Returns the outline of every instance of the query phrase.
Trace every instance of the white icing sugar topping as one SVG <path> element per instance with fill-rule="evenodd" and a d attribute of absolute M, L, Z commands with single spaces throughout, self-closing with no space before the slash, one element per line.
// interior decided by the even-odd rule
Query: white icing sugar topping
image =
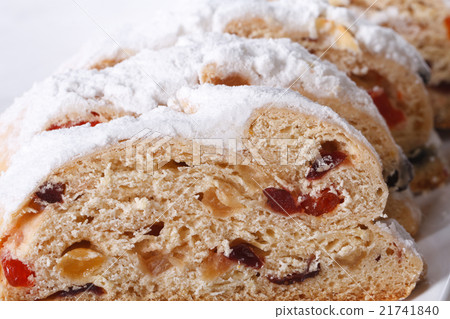
<path fill-rule="evenodd" d="M 139 51 L 144 47 L 161 48 L 175 42 L 180 35 L 211 31 L 216 32 L 223 32 L 228 23 L 234 20 L 260 17 L 268 19 L 277 23 L 287 32 L 304 32 L 306 36 L 313 38 L 317 37 L 316 19 L 320 17 L 333 21 L 350 29 L 359 43 L 372 53 L 394 61 L 414 71 L 425 75 L 430 72 L 428 67 L 417 50 L 399 35 L 390 29 L 378 26 L 365 20 L 359 15 L 353 14 L 349 9 L 331 6 L 324 0 L 279 0 L 275 1 L 259 0 L 193 0 L 178 8 L 164 19 L 163 28 L 153 21 L 149 24 L 137 22 L 135 27 L 115 34 L 115 38 L 123 48 Z M 115 43 L 107 40 L 107 45 L 102 44 L 100 49 L 93 45 L 75 58 L 76 62 L 71 67 L 84 67 L 105 56 L 112 55 L 120 54 L 120 50 Z M 70 67 L 72 63 L 68 63 L 65 67 Z"/>
<path fill-rule="evenodd" d="M 94 110 L 104 106 L 138 114 L 143 114 L 160 105 L 167 105 L 169 99 L 181 86 L 193 86 L 198 83 L 200 74 L 206 66 L 213 64 L 217 67 L 217 71 L 228 74 L 239 73 L 248 79 L 252 85 L 261 85 L 287 88 L 294 84 L 301 84 L 304 90 L 315 96 L 333 98 L 365 112 L 387 131 L 387 127 L 368 94 L 359 88 L 343 73 L 330 63 L 319 60 L 299 45 L 286 39 L 242 39 L 233 35 L 219 34 L 204 34 L 187 37 L 181 37 L 175 46 L 159 50 L 144 49 L 137 54 L 112 68 L 107 68 L 99 71 L 81 69 L 57 74 L 43 82 L 34 86 L 25 96 L 17 100 L 14 104 L 2 117 L 3 122 L 12 122 L 20 118 L 22 122 L 19 133 L 9 139 L 13 149 L 25 143 L 34 135 L 44 130 L 51 120 L 68 113 Z"/>
<path fill-rule="evenodd" d="M 400 18 L 400 13 L 398 8 L 393 6 L 388 6 L 381 11 L 375 10 L 370 10 L 366 12 L 366 18 L 370 19 L 370 21 L 375 23 L 379 25 L 382 25 L 387 23 L 393 20 L 396 20 Z M 364 14 L 364 10 L 362 8 L 356 7 L 352 7 L 351 9 L 357 14 Z"/>
<path fill-rule="evenodd" d="M 365 47 L 372 53 L 382 55 L 391 60 L 395 61 L 413 71 L 417 72 L 423 76 L 428 77 L 430 70 L 426 63 L 418 51 L 402 37 L 393 30 L 383 27 L 370 24 L 360 24 L 356 33 L 356 38 L 364 43 Z"/>
<path fill-rule="evenodd" d="M 115 144 L 122 140 L 130 139 L 144 131 L 156 132 L 164 136 L 194 139 L 239 138 L 243 136 L 244 125 L 256 109 L 269 106 L 291 108 L 301 113 L 314 116 L 322 121 L 341 128 L 349 137 L 363 142 L 370 150 L 371 147 L 362 135 L 330 109 L 314 103 L 295 92 L 282 89 L 253 86 L 230 87 L 205 84 L 195 88 L 182 87 L 176 92 L 171 100 L 172 108 L 161 106 L 156 107 L 137 118 L 124 117 L 93 127 L 88 125 L 40 133 L 36 135 L 13 156 L 11 167 L 0 176 L 0 205 L 4 213 L 3 217 L 6 221 L 11 215 L 53 170 L 74 159 Z M 179 112 L 173 108 L 182 108 L 181 104 L 195 105 L 196 112 L 192 113 Z"/>
<path fill-rule="evenodd" d="M 330 6 L 326 1 L 294 0 L 263 1 L 255 0 L 251 1 L 247 0 L 233 0 L 225 2 L 218 0 L 216 1 L 220 3 L 213 19 L 213 31 L 222 31 L 229 22 L 237 18 L 241 18 L 255 16 L 267 17 L 274 20 L 282 25 L 285 30 L 290 31 L 308 31 L 310 36 L 314 38 L 317 33 L 316 26 L 316 19 L 320 17 L 337 22 L 350 30 L 355 36 L 358 41 L 363 44 L 369 52 L 383 56 L 417 72 L 429 72 L 428 67 L 417 50 L 393 30 L 375 25 L 354 14 L 349 9 Z"/>

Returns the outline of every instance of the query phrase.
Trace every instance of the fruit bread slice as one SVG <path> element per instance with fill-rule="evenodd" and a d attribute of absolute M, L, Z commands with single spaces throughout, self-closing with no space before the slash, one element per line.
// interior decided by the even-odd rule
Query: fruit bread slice
<path fill-rule="evenodd" d="M 450 57 L 448 53 L 450 50 L 450 9 L 446 0 L 431 0 L 427 1 L 413 0 L 402 1 L 394 0 L 380 0 L 375 3 L 369 0 L 354 0 L 350 1 L 342 0 L 331 0 L 332 5 L 346 6 L 359 13 L 371 7 L 365 14 L 365 17 L 378 24 L 392 28 L 403 36 L 419 50 L 431 68 L 431 78 L 428 86 L 433 108 L 435 109 L 436 124 L 437 128 L 450 129 Z"/>
<path fill-rule="evenodd" d="M 230 87 L 205 84 L 197 88 L 182 88 L 170 100 L 170 107 L 158 107 L 136 118 L 127 116 L 94 126 L 80 126 L 38 134 L 14 156 L 8 170 L 0 176 L 0 205 L 3 216 L 1 226 L 1 294 L 3 299 L 50 300 L 58 299 L 203 300 L 385 300 L 406 298 L 419 280 L 424 264 L 416 251 L 412 240 L 395 221 L 381 220 L 388 193 L 378 157 L 366 139 L 331 110 L 310 101 L 293 91 L 253 86 Z"/>
<path fill-rule="evenodd" d="M 288 38 L 301 44 L 311 52 L 334 63 L 342 70 L 346 72 L 363 88 L 370 91 L 391 129 L 396 140 L 408 155 L 426 142 L 429 137 L 433 126 L 431 106 L 428 101 L 426 91 L 420 78 L 430 78 L 430 70 L 416 49 L 391 29 L 378 26 L 357 18 L 349 9 L 330 6 L 326 1 L 290 0 L 269 1 L 265 0 L 198 0 L 188 4 L 189 8 L 183 8 L 184 19 L 173 19 L 178 28 L 168 26 L 168 36 L 204 31 L 225 32 L 249 38 Z M 146 29 L 139 26 L 138 31 L 126 32 L 118 36 L 121 46 L 131 53 L 140 51 L 146 45 L 154 47 L 165 44 L 149 40 L 155 37 L 152 33 L 163 33 L 160 28 L 153 23 Z M 86 62 L 85 67 L 111 66 L 114 62 L 105 63 L 105 60 L 118 62 L 123 59 L 122 49 L 114 45 L 111 52 L 100 51 L 90 48 L 92 56 L 84 51 L 84 56 L 76 58 Z"/>
<path fill-rule="evenodd" d="M 167 100 L 179 88 L 184 85 L 194 86 L 200 83 L 224 84 L 229 86 L 248 85 L 260 85 L 291 88 L 318 103 L 329 106 L 364 134 L 381 157 L 383 173 L 391 192 L 400 192 L 396 198 L 405 192 L 412 177 L 411 166 L 394 141 L 387 126 L 367 93 L 359 88 L 342 72 L 329 62 L 318 60 L 301 46 L 286 39 L 247 39 L 225 34 L 204 34 L 180 39 L 176 46 L 160 50 L 142 50 L 134 56 L 114 66 L 100 70 L 80 70 L 59 74 L 36 86 L 24 97 L 16 102 L 0 119 L 6 129 L 11 122 L 14 128 L 2 142 L 5 152 L 1 155 L 7 168 L 8 158 L 36 133 L 87 124 L 93 126 L 127 114 L 141 114 L 160 103 L 167 104 Z M 411 204 L 399 209 L 386 209 L 401 212 L 397 217 L 412 235 L 416 232 L 420 223 L 418 209 L 411 210 Z M 58 87 L 60 93 L 52 95 L 54 87 Z M 397 200 L 395 206 L 401 206 L 401 201 Z"/>
<path fill-rule="evenodd" d="M 415 158 L 418 153 L 427 154 L 422 151 L 426 146 L 433 129 L 433 113 L 423 81 L 429 81 L 430 70 L 416 49 L 399 35 L 390 29 L 378 26 L 359 19 L 346 9 L 330 6 L 326 1 L 292 0 L 269 1 L 265 0 L 231 0 L 227 1 L 215 0 L 201 0 L 189 2 L 189 8 L 182 8 L 180 18 L 169 17 L 164 23 L 170 31 L 166 31 L 153 23 L 147 27 L 138 27 L 135 31 L 123 33 L 119 38 L 122 48 L 115 46 L 108 53 L 103 44 L 85 51 L 79 58 L 81 62 L 74 62 L 74 66 L 82 66 L 100 68 L 112 65 L 147 46 L 158 47 L 171 44 L 170 38 L 180 34 L 205 31 L 224 32 L 251 38 L 288 38 L 305 46 L 310 52 L 334 63 L 345 72 L 362 88 L 368 91 L 388 124 L 395 139 L 409 157 Z M 437 153 L 425 158 L 430 164 L 417 166 L 417 170 L 428 170 L 418 174 L 417 178 L 435 173 L 433 179 L 440 179 L 439 185 L 446 181 L 441 177 L 447 175 Z M 429 189 L 421 189 L 421 185 L 435 186 L 422 181 L 416 181 L 414 192 L 421 192 Z M 168 27 L 170 20 L 176 26 Z M 124 54 L 123 46 L 128 54 Z"/>
<path fill-rule="evenodd" d="M 428 79 L 429 72 L 418 52 L 401 37 L 390 30 L 361 22 L 348 11 L 343 8 L 331 8 L 322 1 L 295 0 L 265 1 L 258 5 L 261 9 L 255 9 L 249 1 L 236 0 L 240 3 L 234 6 L 221 2 L 213 18 L 213 31 L 222 31 L 246 37 L 288 37 L 304 46 L 309 50 L 324 59 L 331 61 L 344 71 L 362 88 L 368 91 L 389 126 L 396 141 L 409 157 L 414 157 L 420 149 L 424 148 L 430 137 L 433 126 L 433 112 L 423 83 L 420 78 Z M 429 160 L 433 167 L 442 167 L 440 160 L 434 163 L 431 156 Z M 445 170 L 440 170 L 436 177 L 446 176 Z M 428 169 L 426 176 L 435 173 L 437 169 Z M 416 193 L 427 189 L 415 188 Z M 414 182 L 417 186 L 426 184 L 421 182 Z M 425 166 L 417 166 L 417 170 Z M 425 174 L 417 174 L 418 178 Z"/>

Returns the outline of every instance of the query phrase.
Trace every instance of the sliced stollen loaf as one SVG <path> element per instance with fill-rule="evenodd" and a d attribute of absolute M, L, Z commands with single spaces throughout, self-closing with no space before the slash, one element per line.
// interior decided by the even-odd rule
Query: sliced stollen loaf
<path fill-rule="evenodd" d="M 334 5 L 346 6 L 357 12 L 362 12 L 370 6 L 372 7 L 366 12 L 365 17 L 378 24 L 392 28 L 403 36 L 409 42 L 417 48 L 430 66 L 432 71 L 428 88 L 433 107 L 435 111 L 436 127 L 444 129 L 450 129 L 450 56 L 448 53 L 450 50 L 450 8 L 448 2 L 441 0 L 431 0 L 427 1 L 413 0 L 402 1 L 392 0 L 380 0 L 375 3 L 368 0 L 333 0 L 329 1 Z"/>
<path fill-rule="evenodd" d="M 380 300 L 406 298 L 414 287 L 423 269 L 423 263 L 410 238 L 395 221 L 373 221 L 381 218 L 388 194 L 378 156 L 365 138 L 330 109 L 314 103 L 293 91 L 253 86 L 228 87 L 205 84 L 197 88 L 181 88 L 169 101 L 169 106 L 156 107 L 136 118 L 127 116 L 91 127 L 83 126 L 38 133 L 14 156 L 8 169 L 0 178 L 1 236 L 1 295 L 3 299 L 192 300 L 358 300 Z M 290 141 L 287 152 L 280 141 Z M 323 162 L 327 155 L 333 162 Z"/>
<path fill-rule="evenodd" d="M 341 70 L 346 71 L 357 84 L 369 92 L 389 126 L 396 141 L 410 157 L 415 157 L 425 146 L 430 137 L 433 126 L 433 114 L 424 85 L 419 77 L 429 78 L 429 72 L 418 52 L 401 37 L 390 30 L 361 22 L 348 11 L 341 8 L 331 8 L 322 1 L 295 0 L 263 1 L 263 4 L 252 4 L 247 1 L 237 0 L 237 4 L 233 6 L 230 2 L 219 4 L 212 18 L 213 30 L 226 32 L 246 37 L 287 37 L 301 44 L 313 53 L 336 64 Z M 418 177 L 426 175 L 429 181 L 431 174 L 439 179 L 438 187 L 445 180 L 446 172 L 439 157 L 434 154 L 426 158 L 427 165 L 416 166 L 416 170 L 426 169 L 425 174 L 419 172 Z M 417 186 L 414 191 L 419 192 L 425 190 L 417 187 L 426 183 L 417 180 L 412 184 Z"/>
<path fill-rule="evenodd" d="M 169 45 L 180 34 L 209 31 L 235 34 L 243 37 L 258 38 L 289 38 L 301 44 L 311 52 L 334 63 L 368 91 L 377 86 L 385 91 L 394 110 L 386 113 L 394 136 L 399 144 L 408 154 L 424 144 L 428 140 L 432 127 L 432 112 L 420 77 L 428 78 L 430 70 L 418 52 L 400 36 L 391 30 L 360 20 L 348 10 L 331 6 L 326 1 L 290 0 L 267 1 L 263 0 L 231 0 L 226 2 L 218 0 L 197 0 L 190 3 L 185 18 L 173 23 L 177 26 L 168 27 L 166 38 L 174 38 L 161 45 L 158 36 L 152 34 L 164 32 L 156 25 L 153 31 L 144 27 L 133 32 L 129 32 L 117 37 L 121 47 L 109 46 L 114 52 L 106 52 L 104 47 L 96 51 L 92 48 L 82 56 L 76 58 L 84 62 L 76 66 L 100 68 L 111 65 L 127 57 L 123 52 L 124 48 L 130 55 L 148 45 L 152 46 Z"/>
<path fill-rule="evenodd" d="M 450 57 L 448 53 L 450 49 L 450 9 L 444 0 L 432 0 L 425 2 L 417 0 L 400 1 L 390 0 L 381 0 L 376 2 L 361 0 L 351 1 L 333 0 L 329 2 L 335 5 L 346 6 L 360 14 L 366 10 L 365 17 L 378 24 L 392 28 L 403 36 L 420 51 L 424 58 L 431 67 L 431 79 L 428 85 L 428 92 L 435 115 L 435 124 L 437 128 L 446 129 L 450 128 Z M 441 143 L 438 136 L 434 134 L 426 144 L 410 157 L 416 168 L 417 176 L 411 187 L 416 190 L 427 190 L 436 188 L 448 181 L 448 169 L 444 160 L 433 161 L 433 157 L 441 157 L 439 149 Z"/>
<path fill-rule="evenodd" d="M 194 85 L 206 83 L 231 86 L 248 85 L 260 85 L 290 88 L 323 105 L 328 105 L 364 134 L 375 148 L 382 159 L 385 179 L 395 175 L 400 175 L 390 186 L 401 189 L 407 187 L 411 177 L 408 171 L 408 163 L 394 141 L 386 125 L 369 96 L 365 91 L 358 88 L 347 76 L 332 64 L 318 59 L 301 46 L 286 39 L 246 39 L 231 35 L 209 33 L 180 38 L 174 46 L 160 50 L 145 49 L 114 67 L 92 71 L 77 70 L 78 81 L 70 80 L 71 72 L 57 74 L 51 79 L 38 84 L 23 97 L 18 99 L 0 118 L 5 127 L 11 126 L 10 133 L 5 135 L 9 143 L 4 145 L 3 149 L 10 150 L 0 155 L 6 169 L 8 165 L 8 159 L 22 143 L 38 132 L 91 123 L 93 125 L 126 115 L 141 114 L 161 103 L 166 104 L 169 97 L 183 85 Z M 50 92 L 57 89 L 56 99 L 49 101 L 39 96 L 42 91 Z M 118 99 L 123 101 L 119 109 L 115 106 Z M 67 104 L 58 102 L 67 99 Z"/>
<path fill-rule="evenodd" d="M 133 115 L 142 114 L 160 104 L 167 104 L 167 100 L 182 86 L 194 86 L 200 83 L 224 84 L 229 86 L 242 85 L 262 85 L 293 89 L 316 102 L 330 107 L 363 133 L 380 155 L 383 166 L 383 174 L 392 192 L 400 192 L 395 198 L 403 197 L 411 178 L 410 165 L 390 134 L 387 126 L 367 93 L 359 88 L 343 73 L 330 63 L 319 60 L 299 45 L 286 39 L 247 39 L 225 34 L 203 34 L 195 36 L 181 38 L 175 46 L 159 50 L 142 50 L 134 56 L 113 67 L 100 70 L 76 70 L 77 81 L 71 78 L 72 73 L 62 73 L 34 88 L 23 98 L 19 100 L 0 118 L 0 122 L 6 123 L 5 128 L 12 122 L 14 127 L 3 141 L 5 152 L 0 155 L 5 163 L 23 143 L 39 132 L 87 124 L 96 125 L 127 114 Z M 401 201 L 397 199 L 395 208 L 387 207 L 387 215 L 391 211 L 403 212 L 396 217 L 412 235 L 416 233 L 420 223 L 420 215 L 417 208 L 411 210 L 411 204 L 401 208 Z M 51 100 L 41 93 L 58 91 Z"/>
<path fill-rule="evenodd" d="M 345 72 L 362 88 L 368 91 L 387 122 L 396 141 L 409 157 L 415 157 L 429 140 L 433 127 L 433 114 L 422 78 L 427 81 L 430 75 L 430 70 L 415 48 L 391 29 L 380 27 L 357 18 L 347 9 L 330 6 L 326 1 L 292 0 L 269 1 L 265 0 L 232 0 L 228 1 L 214 0 L 189 1 L 189 8 L 183 8 L 183 17 L 170 19 L 175 24 L 164 31 L 153 23 L 146 29 L 140 28 L 118 38 L 121 47 L 109 46 L 88 49 L 80 56 L 72 61 L 72 67 L 83 67 L 102 68 L 114 65 L 146 46 L 155 47 L 170 45 L 179 34 L 210 31 L 229 33 L 251 38 L 288 38 L 303 45 L 311 52 L 334 63 Z M 417 176 L 429 175 L 438 171 L 437 179 L 445 175 L 438 155 L 426 152 L 424 158 L 429 165 L 421 165 L 416 169 L 427 169 L 426 173 Z M 423 181 L 417 181 L 415 185 L 424 185 Z M 415 188 L 416 193 L 424 189 Z M 171 25 L 165 21 L 164 26 Z M 65 66 L 70 68 L 70 62 Z"/>

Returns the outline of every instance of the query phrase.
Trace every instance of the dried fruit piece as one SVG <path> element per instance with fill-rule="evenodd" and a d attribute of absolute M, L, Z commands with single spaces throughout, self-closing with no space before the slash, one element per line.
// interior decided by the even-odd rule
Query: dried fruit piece
<path fill-rule="evenodd" d="M 308 195 L 303 196 L 303 202 L 302 200 L 301 205 L 303 212 L 309 215 L 316 216 L 320 216 L 327 213 L 332 212 L 338 205 L 345 200 L 337 194 L 333 193 L 328 189 L 326 189 L 321 192 L 319 197 L 315 198 Z"/>
<path fill-rule="evenodd" d="M 62 253 L 61 256 L 63 256 L 70 251 L 75 249 L 82 248 L 91 248 L 92 246 L 91 242 L 86 240 L 82 240 L 80 241 L 75 243 L 66 248 Z"/>
<path fill-rule="evenodd" d="M 36 193 L 35 192 L 35 196 L 44 202 L 49 203 L 47 204 L 58 203 L 62 203 L 63 201 L 63 196 L 65 192 L 66 186 L 65 184 L 61 183 L 53 183 L 47 182 L 47 183 L 40 187 Z"/>
<path fill-rule="evenodd" d="M 188 245 L 180 245 L 182 246 L 175 247 L 168 256 L 168 259 L 171 264 L 176 267 L 180 269 L 184 269 L 186 262 L 185 260 L 187 255 L 189 255 L 190 251 Z"/>
<path fill-rule="evenodd" d="M 69 278 L 73 280 L 82 279 L 89 276 L 93 275 L 97 270 L 101 268 L 106 259 L 102 254 L 91 249 L 87 248 L 77 248 L 67 252 L 60 260 L 57 266 L 62 276 Z"/>
<path fill-rule="evenodd" d="M 31 270 L 28 266 L 19 260 L 15 259 L 10 256 L 4 256 L 2 259 L 2 266 L 5 277 L 10 285 L 14 287 L 31 287 L 35 284 L 32 278 L 35 276 L 35 272 Z"/>
<path fill-rule="evenodd" d="M 253 268 L 258 269 L 262 267 L 264 263 L 263 257 L 258 256 L 256 252 L 256 248 L 248 243 L 241 243 L 231 247 L 231 252 L 228 258 L 232 260 L 245 265 Z"/>
<path fill-rule="evenodd" d="M 270 187 L 271 188 L 266 188 L 263 192 L 267 199 L 267 203 L 270 208 L 274 211 L 281 214 L 286 215 L 294 214 L 299 212 L 299 208 L 296 202 L 289 191 L 281 189 Z"/>
<path fill-rule="evenodd" d="M 211 251 L 207 257 L 203 260 L 201 265 L 202 273 L 202 278 L 205 280 L 212 280 L 229 271 L 235 262 L 226 257 L 222 254 L 218 254 L 216 251 Z"/>
<path fill-rule="evenodd" d="M 290 285 L 296 283 L 302 282 L 308 278 L 312 278 L 318 275 L 320 271 L 320 264 L 321 263 L 317 264 L 317 269 L 314 271 L 310 271 L 310 267 L 312 263 L 316 257 L 312 255 L 308 258 L 306 270 L 302 272 L 296 272 L 294 273 L 281 278 L 270 276 L 267 277 L 270 282 L 280 285 Z"/>
<path fill-rule="evenodd" d="M 46 206 L 47 205 L 42 205 L 41 201 L 35 196 L 34 195 L 28 204 L 27 207 L 33 210 L 37 213 L 38 213 L 44 210 Z"/>
<path fill-rule="evenodd" d="M 244 205 L 242 205 L 238 199 L 239 193 L 235 186 L 227 182 L 220 180 L 218 182 L 217 180 L 218 187 L 216 191 L 217 198 L 225 205 L 233 209 L 239 209 L 244 207 Z"/>
<path fill-rule="evenodd" d="M 376 87 L 368 91 L 368 92 L 378 109 L 380 113 L 383 117 L 390 128 L 392 128 L 405 121 L 406 119 L 405 114 L 401 110 L 394 108 L 387 94 L 383 88 Z"/>
<path fill-rule="evenodd" d="M 290 192 L 282 189 L 274 188 L 268 188 L 263 191 L 265 196 L 267 197 L 267 205 L 275 212 L 287 216 L 298 213 L 303 213 L 314 216 L 320 216 L 324 214 L 332 212 L 338 205 L 344 201 L 344 200 L 339 194 L 331 192 L 329 188 L 322 190 L 319 197 L 313 197 L 309 195 L 301 195 L 300 197 L 302 200 L 299 204 L 294 198 Z"/>
<path fill-rule="evenodd" d="M 447 30 L 447 36 L 450 41 L 450 16 L 449 16 L 445 18 L 444 23 Z"/>
<path fill-rule="evenodd" d="M 61 124 L 53 124 L 49 126 L 46 130 L 47 131 L 60 130 L 58 129 L 68 128 L 85 125 L 86 124 L 90 124 L 91 127 L 94 127 L 102 122 L 98 121 L 77 121 L 79 122 L 73 121 L 69 121 Z"/>
<path fill-rule="evenodd" d="M 342 164 L 348 156 L 344 153 L 339 151 L 335 151 L 333 152 L 327 152 L 321 153 L 321 157 L 314 162 L 310 168 L 306 177 L 309 180 L 316 180 L 324 176 L 326 173 Z"/>
<path fill-rule="evenodd" d="M 358 43 L 349 30 L 345 27 L 343 25 L 337 24 L 333 21 L 322 18 L 318 18 L 316 21 L 316 27 L 318 31 L 324 33 L 332 35 L 334 41 L 333 46 L 337 48 L 351 51 L 355 53 L 361 52 L 361 50 Z"/>
<path fill-rule="evenodd" d="M 162 253 L 164 252 L 156 251 L 152 251 L 141 255 L 144 264 L 147 269 L 152 276 L 157 276 L 171 268 L 173 266 L 169 259 L 169 255 Z"/>
<path fill-rule="evenodd" d="M 79 287 L 71 287 L 67 289 L 69 290 L 59 291 L 51 295 L 44 300 L 52 300 L 60 298 L 73 297 L 83 293 L 88 292 L 94 294 L 98 296 L 104 295 L 106 292 L 103 288 L 95 285 L 91 283 L 87 283 L 86 285 Z"/>
<path fill-rule="evenodd" d="M 210 211 L 214 215 L 218 217 L 225 217 L 237 212 L 235 211 L 244 207 L 237 199 L 237 191 L 232 186 L 227 183 L 223 182 L 219 182 L 219 188 L 212 187 L 203 193 L 202 202 Z"/>
<path fill-rule="evenodd" d="M 281 278 L 270 276 L 267 277 L 270 282 L 275 284 L 282 285 L 290 285 L 296 283 L 302 282 L 308 278 L 312 278 L 318 275 L 320 271 L 320 264 L 318 264 L 317 269 L 318 270 L 313 271 L 309 271 L 309 265 L 308 268 L 303 272 L 297 272 L 286 276 Z"/>
<path fill-rule="evenodd" d="M 231 214 L 233 211 L 231 208 L 223 204 L 218 198 L 216 194 L 215 188 L 211 188 L 209 189 L 203 193 L 202 203 L 206 205 L 212 214 L 218 217 L 225 217 Z"/>

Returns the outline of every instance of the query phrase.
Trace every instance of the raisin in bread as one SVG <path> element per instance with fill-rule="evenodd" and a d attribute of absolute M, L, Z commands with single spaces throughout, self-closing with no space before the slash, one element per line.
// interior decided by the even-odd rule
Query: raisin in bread
<path fill-rule="evenodd" d="M 13 123 L 19 134 L 15 133 L 3 142 L 7 151 L 0 155 L 6 161 L 24 141 L 29 140 L 35 133 L 88 124 L 93 126 L 127 114 L 140 114 L 156 106 L 160 103 L 167 104 L 167 99 L 181 86 L 208 83 L 232 86 L 241 85 L 260 85 L 291 88 L 318 103 L 329 106 L 360 131 L 371 143 L 381 158 L 383 166 L 383 173 L 391 192 L 396 192 L 406 190 L 412 177 L 410 164 L 394 141 L 387 127 L 368 94 L 356 86 L 344 73 L 339 71 L 330 63 L 319 60 L 299 45 L 288 40 L 248 39 L 222 34 L 203 34 L 195 36 L 180 38 L 175 46 L 160 50 L 142 50 L 134 56 L 114 66 L 99 70 L 76 70 L 77 76 L 86 79 L 72 87 L 70 78 L 66 79 L 70 72 L 61 74 L 35 88 L 36 94 L 32 95 L 33 101 L 26 97 L 18 101 L 11 109 L 16 115 L 6 114 L 0 118 L 0 122 Z M 420 223 L 420 214 L 409 203 L 400 209 L 401 201 L 396 201 L 397 208 L 390 209 L 391 200 L 386 210 L 402 212 L 401 222 L 412 235 L 416 233 Z M 55 84 L 60 89 L 59 95 L 64 100 L 69 95 L 77 95 L 81 97 L 74 110 L 67 109 L 58 97 L 51 101 L 42 98 L 42 91 L 51 91 Z M 26 123 L 33 123 L 35 130 L 31 131 Z M 119 110 L 112 105 L 121 105 Z M 125 84 L 122 79 L 129 79 Z M 111 105 L 111 111 L 106 106 Z"/>
<path fill-rule="evenodd" d="M 362 88 L 369 92 L 387 122 L 396 141 L 403 149 L 408 156 L 412 157 L 422 150 L 430 137 L 433 127 L 433 114 L 425 87 L 421 79 L 428 80 L 430 74 L 429 69 L 419 53 L 399 35 L 387 28 L 380 27 L 358 19 L 348 9 L 332 7 L 324 1 L 290 0 L 269 1 L 265 0 L 252 0 L 210 1 L 200 0 L 189 4 L 189 8 L 183 8 L 180 19 L 170 19 L 176 25 L 169 27 L 169 31 L 162 31 L 154 23 L 146 29 L 140 28 L 128 34 L 130 39 L 119 37 L 121 48 L 104 46 L 96 50 L 91 48 L 80 57 L 76 58 L 74 64 L 68 63 L 66 67 L 87 67 L 98 68 L 112 65 L 125 59 L 128 54 L 137 52 L 144 47 L 158 47 L 171 44 L 170 39 L 184 33 L 211 31 L 232 33 L 243 37 L 258 38 L 289 38 L 303 45 L 311 52 L 334 63 L 345 72 Z M 419 173 L 417 178 L 437 172 L 438 177 L 445 175 L 444 171 L 438 171 L 443 166 L 439 154 L 433 154 L 427 166 L 417 166 L 417 170 L 433 166 L 429 171 Z M 414 185 L 425 185 L 425 181 L 417 181 Z M 428 189 L 414 189 L 415 193 Z M 185 12 L 193 12 L 191 16 Z"/>
<path fill-rule="evenodd" d="M 413 241 L 394 220 L 381 220 L 388 193 L 378 156 L 365 138 L 330 109 L 314 103 L 293 91 L 253 86 L 229 87 L 206 84 L 196 88 L 181 88 L 170 100 L 168 105 L 155 108 L 137 117 L 127 116 L 94 126 L 87 125 L 39 133 L 14 155 L 8 170 L 0 176 L 1 242 L 1 297 L 10 300 L 119 300 L 394 300 L 407 297 L 418 281 L 423 270 L 423 261 L 415 249 Z M 279 141 L 292 141 L 287 152 Z M 324 164 L 326 156 L 333 160 Z"/>

